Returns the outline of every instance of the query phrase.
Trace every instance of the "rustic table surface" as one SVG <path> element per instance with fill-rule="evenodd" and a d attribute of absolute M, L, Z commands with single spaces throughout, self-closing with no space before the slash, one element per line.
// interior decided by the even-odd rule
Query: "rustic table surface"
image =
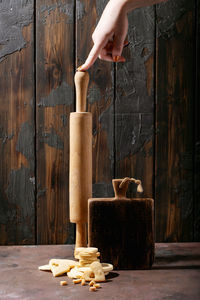
<path fill-rule="evenodd" d="M 47 264 L 50 258 L 73 258 L 74 245 L 7 246 L 0 246 L 0 299 L 37 299 L 41 300 L 50 299 L 71 299 L 75 300 L 84 299 L 114 300 L 112 299 L 127 300 L 133 299 L 140 300 L 171 300 L 195 300 L 200 299 L 200 243 L 178 243 L 176 244 L 156 244 L 156 259 L 152 270 L 148 270 L 114 271 L 110 273 L 107 282 L 101 284 L 102 288 L 95 292 L 89 292 L 88 286 L 74 285 L 71 279 L 65 276 L 54 278 L 50 272 L 45 272 L 37 270 L 39 265 Z M 60 280 L 68 280 L 68 286 L 60 286 Z"/>

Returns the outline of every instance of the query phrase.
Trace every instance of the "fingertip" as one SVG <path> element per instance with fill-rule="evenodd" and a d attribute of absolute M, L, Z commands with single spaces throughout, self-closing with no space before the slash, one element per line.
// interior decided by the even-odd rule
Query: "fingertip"
<path fill-rule="evenodd" d="M 118 56 L 113 56 L 113 61 L 116 62 L 125 62 L 125 58 L 123 56 L 117 55 Z"/>
<path fill-rule="evenodd" d="M 83 72 L 87 70 L 89 68 L 84 64 L 80 66 L 75 70 L 79 71 L 83 71 Z"/>
<path fill-rule="evenodd" d="M 119 55 L 115 55 L 117 56 L 113 56 L 113 61 L 116 62 L 125 62 L 126 61 L 124 57 Z"/>
<path fill-rule="evenodd" d="M 130 43 L 128 40 L 129 39 L 127 39 L 125 40 L 124 41 L 124 45 L 122 46 L 127 47 Z"/>
<path fill-rule="evenodd" d="M 118 55 L 114 55 L 113 57 L 113 61 L 116 62 L 118 62 L 120 60 L 120 56 Z"/>
<path fill-rule="evenodd" d="M 83 71 L 83 65 L 82 65 L 78 67 L 77 67 L 76 71 Z"/>

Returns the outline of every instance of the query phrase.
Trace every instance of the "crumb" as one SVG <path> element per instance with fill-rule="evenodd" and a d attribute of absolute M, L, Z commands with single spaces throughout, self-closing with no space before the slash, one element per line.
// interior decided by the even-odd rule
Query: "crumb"
<path fill-rule="evenodd" d="M 89 286 L 93 286 L 95 283 L 96 282 L 92 280 L 91 282 L 90 280 Z"/>
<path fill-rule="evenodd" d="M 72 281 L 74 282 L 72 283 L 77 284 L 82 282 L 82 279 L 77 279 Z"/>
<path fill-rule="evenodd" d="M 63 286 L 67 285 L 68 284 L 67 281 L 60 281 L 60 285 Z"/>

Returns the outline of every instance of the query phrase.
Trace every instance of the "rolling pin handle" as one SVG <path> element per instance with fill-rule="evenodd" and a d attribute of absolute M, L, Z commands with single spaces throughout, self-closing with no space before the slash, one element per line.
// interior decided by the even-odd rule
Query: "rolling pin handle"
<path fill-rule="evenodd" d="M 89 80 L 89 76 L 88 72 L 78 71 L 75 74 L 74 79 L 76 90 L 76 112 L 86 112 L 86 105 L 87 91 Z"/>

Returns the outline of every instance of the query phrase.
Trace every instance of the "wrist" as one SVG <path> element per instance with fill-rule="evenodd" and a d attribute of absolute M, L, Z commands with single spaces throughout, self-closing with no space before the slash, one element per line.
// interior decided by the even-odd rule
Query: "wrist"
<path fill-rule="evenodd" d="M 163 2 L 167 1 L 165 0 L 111 0 L 108 2 L 112 2 L 115 7 L 119 7 L 120 9 L 126 13 L 130 12 L 130 11 L 135 9 L 137 8 L 149 6 Z"/>
<path fill-rule="evenodd" d="M 133 0 L 129 1 L 131 0 L 110 0 L 109 3 L 118 9 L 126 14 L 130 11 L 135 8 L 133 2 Z"/>

